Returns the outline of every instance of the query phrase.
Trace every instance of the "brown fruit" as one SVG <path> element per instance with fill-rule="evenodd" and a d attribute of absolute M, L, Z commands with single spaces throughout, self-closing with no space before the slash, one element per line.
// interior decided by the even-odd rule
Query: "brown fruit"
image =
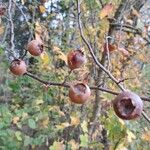
<path fill-rule="evenodd" d="M 112 52 L 116 50 L 117 48 L 118 47 L 114 44 L 107 43 L 109 44 L 105 43 L 103 48 L 105 52 L 110 51 L 108 52 Z"/>
<path fill-rule="evenodd" d="M 141 114 L 143 109 L 143 103 L 140 97 L 136 94 L 132 92 L 128 91 L 125 91 L 121 93 L 114 99 L 113 103 L 113 107 L 115 112 L 118 117 L 125 120 L 129 120 L 138 118 Z"/>
<path fill-rule="evenodd" d="M 35 56 L 39 56 L 43 51 L 43 43 L 41 41 L 37 40 L 33 40 L 29 42 L 27 46 L 27 49 L 31 55 Z"/>
<path fill-rule="evenodd" d="M 89 86 L 83 83 L 77 83 L 77 84 L 70 86 L 69 93 L 69 97 L 72 102 L 79 104 L 83 104 L 87 101 L 91 94 L 91 92 Z"/>
<path fill-rule="evenodd" d="M 76 69 L 80 67 L 86 62 L 86 58 L 84 54 L 81 50 L 74 50 L 70 52 L 69 52 L 67 56 L 68 66 L 71 70 Z"/>
<path fill-rule="evenodd" d="M 19 59 L 16 59 L 11 62 L 10 70 L 13 74 L 18 75 L 22 75 L 27 72 L 27 67 L 24 61 Z"/>
<path fill-rule="evenodd" d="M 4 6 L 0 6 L 0 16 L 1 16 L 5 15 L 6 9 L 6 7 Z"/>

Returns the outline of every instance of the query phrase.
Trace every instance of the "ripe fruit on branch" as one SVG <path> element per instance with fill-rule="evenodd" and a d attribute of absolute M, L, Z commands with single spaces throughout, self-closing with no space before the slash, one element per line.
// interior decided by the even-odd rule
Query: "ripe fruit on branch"
<path fill-rule="evenodd" d="M 72 102 L 79 104 L 83 104 L 87 101 L 91 94 L 91 92 L 89 86 L 83 83 L 78 83 L 74 85 L 72 85 L 70 86 L 69 93 L 69 97 Z"/>
<path fill-rule="evenodd" d="M 35 56 L 39 56 L 43 51 L 43 43 L 41 41 L 37 40 L 34 40 L 30 41 L 27 45 L 27 49 L 31 55 Z"/>
<path fill-rule="evenodd" d="M 6 11 L 6 7 L 1 5 L 0 6 L 0 16 L 3 16 L 4 15 Z"/>
<path fill-rule="evenodd" d="M 24 61 L 19 59 L 16 59 L 11 62 L 10 70 L 13 74 L 18 75 L 22 75 L 27 72 L 27 67 Z"/>
<path fill-rule="evenodd" d="M 69 52 L 67 56 L 68 66 L 71 70 L 81 67 L 86 61 L 86 58 L 84 54 L 81 50 L 74 50 L 70 52 Z"/>
<path fill-rule="evenodd" d="M 129 120 L 138 118 L 141 114 L 143 109 L 143 103 L 140 97 L 136 94 L 132 92 L 128 91 L 125 91 L 121 93 L 114 99 L 113 103 L 113 107 L 115 112 L 118 117 L 122 119 Z"/>
<path fill-rule="evenodd" d="M 105 42 L 103 48 L 105 53 L 106 52 L 111 52 L 116 50 L 117 48 L 118 47 L 114 44 L 106 43 Z"/>

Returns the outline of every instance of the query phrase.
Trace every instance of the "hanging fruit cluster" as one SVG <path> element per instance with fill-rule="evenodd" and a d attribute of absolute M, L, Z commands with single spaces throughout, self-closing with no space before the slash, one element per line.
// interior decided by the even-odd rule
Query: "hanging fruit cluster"
<path fill-rule="evenodd" d="M 84 83 L 78 83 L 74 85 L 70 85 L 69 94 L 70 101 L 78 104 L 82 104 L 86 102 L 89 98 L 91 94 L 91 93 L 90 89 L 88 85 Z M 83 52 L 79 49 L 75 50 L 72 50 L 72 51 L 68 53 L 67 58 L 68 66 L 70 70 L 73 70 L 81 67 L 86 62 L 86 58 Z M 31 40 L 27 45 L 27 51 L 33 56 L 39 56 L 44 52 L 44 48 L 43 43 L 39 40 Z M 25 74 L 27 71 L 27 67 L 24 61 L 19 59 L 14 59 L 16 60 L 12 61 L 10 68 L 10 71 L 14 74 L 19 76 Z"/>
<path fill-rule="evenodd" d="M 125 120 L 129 120 L 138 118 L 141 114 L 143 109 L 143 103 L 140 97 L 134 93 L 129 91 L 123 91 L 122 93 L 118 94 L 118 95 L 113 101 L 113 107 L 115 112 L 118 117 Z M 90 98 L 91 92 L 91 91 L 88 85 L 83 82 L 80 82 L 69 86 L 71 87 L 69 89 L 69 95 L 68 93 L 71 102 L 73 102 L 77 104 L 84 104 Z M 82 50 L 78 49 L 77 50 L 73 50 L 68 53 L 67 57 L 68 67 L 71 71 L 78 68 L 82 67 L 85 63 L 86 62 L 86 58 Z M 31 40 L 27 45 L 27 50 L 31 55 L 36 56 L 40 56 L 44 51 L 44 46 L 42 42 L 38 40 Z M 25 74 L 27 71 L 27 67 L 24 61 L 20 59 L 16 59 L 14 60 L 13 60 L 10 67 L 10 71 L 14 74 L 19 76 Z"/>

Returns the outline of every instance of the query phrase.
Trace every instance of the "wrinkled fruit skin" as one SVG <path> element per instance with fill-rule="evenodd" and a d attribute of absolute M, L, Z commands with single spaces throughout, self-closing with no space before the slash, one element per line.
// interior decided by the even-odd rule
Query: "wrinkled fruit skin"
<path fill-rule="evenodd" d="M 27 46 L 27 49 L 31 55 L 35 56 L 39 56 L 43 51 L 43 43 L 41 41 L 37 40 L 33 40 L 29 42 Z"/>
<path fill-rule="evenodd" d="M 24 61 L 19 59 L 15 59 L 17 60 L 12 61 L 10 68 L 10 70 L 13 74 L 18 75 L 22 75 L 27 72 L 27 67 Z"/>
<path fill-rule="evenodd" d="M 130 120 L 138 118 L 141 114 L 143 109 L 143 103 L 140 97 L 136 94 L 132 92 L 128 91 L 125 91 L 121 93 L 114 99 L 113 103 L 113 107 L 116 114 L 119 118 L 126 120 Z"/>
<path fill-rule="evenodd" d="M 83 83 L 78 83 L 76 84 L 72 86 L 71 85 L 69 91 L 69 95 L 70 101 L 71 101 L 78 104 L 84 104 L 89 98 L 91 94 L 91 92 L 89 86 Z"/>
<path fill-rule="evenodd" d="M 86 58 L 84 54 L 81 50 L 76 50 L 69 52 L 67 56 L 68 66 L 71 70 L 79 68 L 86 62 Z"/>

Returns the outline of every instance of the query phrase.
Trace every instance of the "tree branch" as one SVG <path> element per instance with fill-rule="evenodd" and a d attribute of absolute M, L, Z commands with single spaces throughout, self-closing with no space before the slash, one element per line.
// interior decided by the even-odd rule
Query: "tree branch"
<path fill-rule="evenodd" d="M 14 51 L 15 47 L 14 42 L 14 27 L 12 15 L 12 9 L 13 11 L 12 6 L 12 0 L 9 0 L 8 12 L 9 20 L 10 25 L 9 23 L 10 27 L 10 47 L 8 51 L 15 59 L 15 55 Z"/>
<path fill-rule="evenodd" d="M 118 87 L 122 90 L 126 90 L 119 84 L 118 85 L 118 80 L 108 71 L 110 70 L 108 70 L 100 63 L 96 57 L 90 44 L 85 37 L 83 31 L 81 21 L 81 16 L 80 18 L 81 13 L 79 0 L 77 0 L 77 5 L 78 19 L 78 24 L 81 37 L 83 41 L 86 45 L 87 46 L 90 53 L 96 65 L 108 75 L 112 81 L 114 81 Z"/>
<path fill-rule="evenodd" d="M 108 71 L 110 70 L 108 70 L 100 63 L 96 57 L 90 44 L 85 37 L 83 32 L 81 20 L 81 13 L 79 0 L 77 0 L 77 5 L 78 21 L 78 25 L 81 37 L 83 41 L 86 45 L 87 46 L 90 53 L 96 65 L 107 74 L 114 83 L 116 83 L 116 84 L 122 91 L 126 91 L 125 90 L 123 86 L 119 84 L 118 80 Z M 124 10 L 125 9 L 124 6 L 119 5 L 122 7 L 123 7 Z M 142 114 L 145 119 L 145 116 L 143 114 L 142 112 Z M 126 8 L 126 5 L 129 3 L 126 3 L 125 6 Z M 112 29 L 110 30 L 111 32 L 112 34 Z M 119 15 L 118 19 L 120 17 Z M 122 0 L 125 1 L 127 0 Z M 122 9 L 120 10 L 122 11 Z"/>
<path fill-rule="evenodd" d="M 65 83 L 58 83 L 45 81 L 39 78 L 28 72 L 23 75 L 25 75 L 30 77 L 46 85 L 51 86 L 60 86 L 69 88 L 70 87 L 69 84 Z"/>
<path fill-rule="evenodd" d="M 50 82 L 40 79 L 40 78 L 35 76 L 32 74 L 28 72 L 23 75 L 25 75 L 43 84 L 50 86 L 58 86 L 68 88 L 70 87 L 69 83 L 58 83 L 52 82 L 48 81 Z M 116 92 L 109 89 L 96 86 L 90 86 L 90 89 L 93 90 L 100 90 L 100 91 L 108 93 L 114 95 L 118 95 L 119 93 L 120 92 Z M 144 101 L 146 101 L 150 102 L 150 98 L 140 96 L 142 97 L 140 98 Z"/>
<path fill-rule="evenodd" d="M 150 123 L 150 119 L 144 111 L 143 110 L 142 114 L 145 119 Z"/>

